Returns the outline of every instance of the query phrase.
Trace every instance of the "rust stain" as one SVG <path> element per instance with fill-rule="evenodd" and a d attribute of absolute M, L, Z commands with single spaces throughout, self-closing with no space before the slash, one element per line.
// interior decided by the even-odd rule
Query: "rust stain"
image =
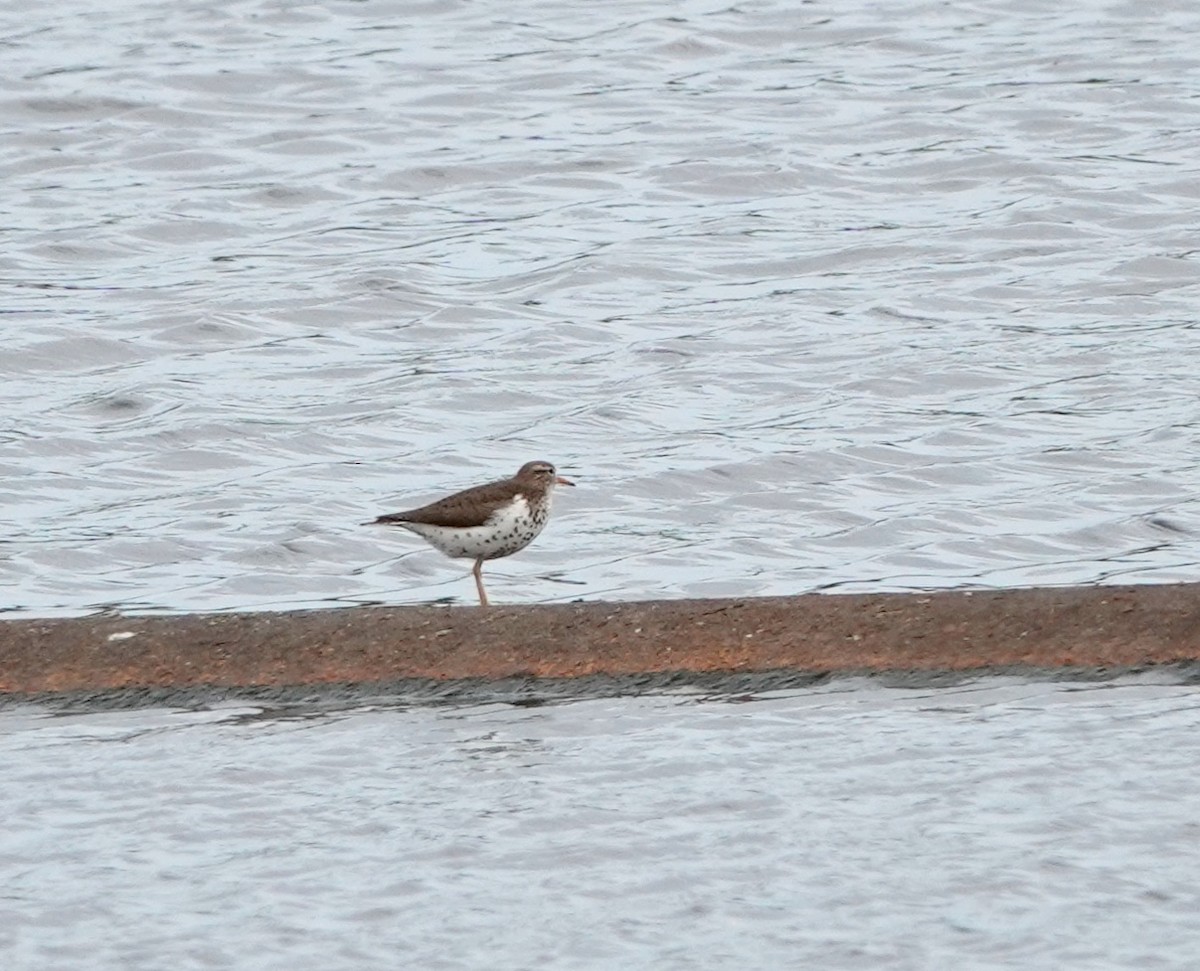
<path fill-rule="evenodd" d="M 295 686 L 417 678 L 438 680 L 524 676 L 552 678 L 680 672 L 958 671 L 1019 665 L 1118 667 L 1200 660 L 1200 583 L 1150 586 L 1066 588 L 883 595 L 825 595 L 727 600 L 692 600 L 495 607 L 412 607 L 154 617 L 100 615 L 86 618 L 0 621 L 0 693 L 56 692 L 113 688 Z"/>

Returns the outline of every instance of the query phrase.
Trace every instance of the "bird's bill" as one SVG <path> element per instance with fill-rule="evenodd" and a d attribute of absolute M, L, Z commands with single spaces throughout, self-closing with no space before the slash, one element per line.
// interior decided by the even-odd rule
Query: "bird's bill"
<path fill-rule="evenodd" d="M 557 476 L 555 480 L 557 484 L 562 485 L 571 486 L 575 486 L 574 482 L 566 478 L 561 476 Z"/>

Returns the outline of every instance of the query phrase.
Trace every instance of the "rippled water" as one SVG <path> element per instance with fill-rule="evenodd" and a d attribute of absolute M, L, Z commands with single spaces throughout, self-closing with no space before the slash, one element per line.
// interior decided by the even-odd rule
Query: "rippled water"
<path fill-rule="evenodd" d="M 1030 684 L 993 679 L 952 689 L 893 689 L 862 681 L 757 697 L 681 694 L 548 705 L 277 710 L 243 707 L 56 715 L 34 708 L 1 711 L 0 946 L 6 971 L 43 969 L 280 968 L 321 971 L 407 968 L 476 969 L 1015 968 L 1054 971 L 1191 967 L 1200 948 L 1197 821 L 1200 710 L 1193 687 L 1131 682 L 1104 685 Z"/>
<path fill-rule="evenodd" d="M 491 569 L 494 599 L 512 601 L 1180 579 L 1197 577 L 1197 444 L 1200 144 L 1195 7 L 1188 3 L 698 3 L 331 3 L 65 2 L 0 10 L 3 43 L 0 400 L 0 607 L 39 615 L 92 608 L 203 609 L 474 597 L 469 578 L 414 538 L 361 530 L 360 520 L 551 457 L 580 482 L 536 547 Z"/>

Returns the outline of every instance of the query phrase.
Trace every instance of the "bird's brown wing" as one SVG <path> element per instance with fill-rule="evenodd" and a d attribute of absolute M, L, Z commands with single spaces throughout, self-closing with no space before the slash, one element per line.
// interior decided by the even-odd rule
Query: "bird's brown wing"
<path fill-rule="evenodd" d="M 505 479 L 470 488 L 419 508 L 381 516 L 374 520 L 374 524 L 418 523 L 458 528 L 468 528 L 484 525 L 496 507 L 527 491 L 526 487 L 509 479 Z"/>

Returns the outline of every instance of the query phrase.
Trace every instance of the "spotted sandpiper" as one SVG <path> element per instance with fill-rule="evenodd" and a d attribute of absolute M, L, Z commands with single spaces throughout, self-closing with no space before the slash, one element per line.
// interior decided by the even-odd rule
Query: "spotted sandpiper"
<path fill-rule="evenodd" d="M 416 533 L 445 555 L 455 558 L 471 558 L 475 560 L 473 572 L 482 606 L 489 606 L 481 572 L 484 561 L 508 556 L 526 547 L 540 534 L 548 518 L 555 485 L 575 485 L 571 481 L 558 475 L 554 465 L 544 461 L 531 461 L 523 465 L 514 476 L 467 489 L 422 507 L 382 516 L 364 525 L 395 525 Z"/>

